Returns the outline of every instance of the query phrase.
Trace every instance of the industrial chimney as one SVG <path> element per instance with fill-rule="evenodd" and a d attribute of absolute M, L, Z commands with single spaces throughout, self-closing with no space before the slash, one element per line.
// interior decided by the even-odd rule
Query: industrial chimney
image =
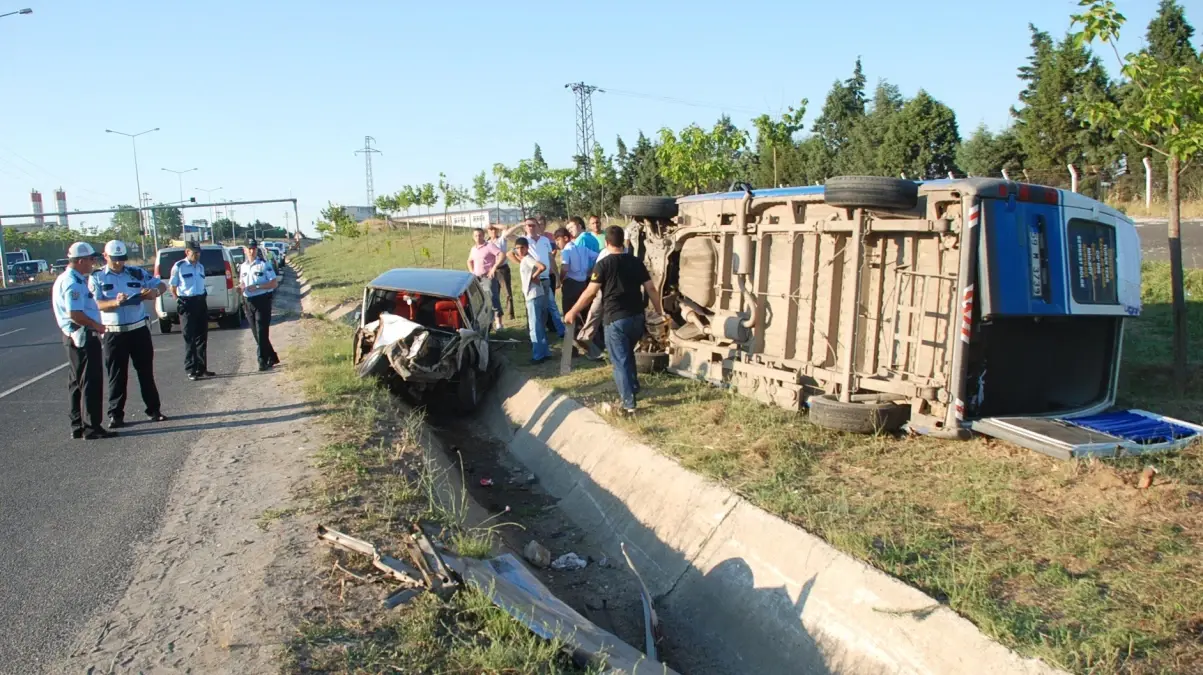
<path fill-rule="evenodd" d="M 58 214 L 58 226 L 64 230 L 68 229 L 68 223 L 66 202 L 65 191 L 61 187 L 56 190 L 56 199 Z"/>
<path fill-rule="evenodd" d="M 31 191 L 32 208 L 35 215 L 34 218 L 34 225 L 40 228 L 44 226 L 44 222 L 42 198 L 41 194 L 35 189 Z"/>

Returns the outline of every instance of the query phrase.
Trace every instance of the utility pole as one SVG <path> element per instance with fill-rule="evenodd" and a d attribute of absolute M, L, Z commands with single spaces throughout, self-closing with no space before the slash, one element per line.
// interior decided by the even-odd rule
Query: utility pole
<path fill-rule="evenodd" d="M 157 223 L 155 218 L 153 212 L 150 212 L 151 220 L 151 229 L 154 251 L 157 252 L 160 246 L 157 234 Z M 140 212 L 150 206 L 151 202 L 151 196 L 147 193 L 143 192 L 141 197 Z"/>
<path fill-rule="evenodd" d="M 594 92 L 605 92 L 598 87 L 581 82 L 566 84 L 564 88 L 569 88 L 574 92 L 576 100 L 576 141 L 577 155 L 581 157 L 584 174 L 587 178 L 591 172 L 591 162 L 593 147 L 595 143 L 593 114 L 591 97 Z"/>
<path fill-rule="evenodd" d="M 284 214 L 285 224 L 284 230 L 287 234 L 289 232 L 290 214 L 289 212 L 285 211 Z"/>
<path fill-rule="evenodd" d="M 370 136 L 365 136 L 365 141 L 364 148 L 355 151 L 355 154 L 364 154 L 365 160 L 366 188 L 366 195 L 367 199 L 366 206 L 370 208 L 374 205 L 374 192 L 372 166 L 372 154 L 383 154 L 379 151 L 371 146 L 376 140 Z"/>

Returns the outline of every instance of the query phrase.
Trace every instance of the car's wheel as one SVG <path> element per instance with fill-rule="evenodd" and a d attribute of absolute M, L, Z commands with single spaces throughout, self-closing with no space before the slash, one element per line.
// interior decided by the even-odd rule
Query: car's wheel
<path fill-rule="evenodd" d="M 218 327 L 222 329 L 237 329 L 241 327 L 241 319 L 239 315 L 235 314 L 236 315 L 228 315 L 219 317 L 217 320 Z"/>
<path fill-rule="evenodd" d="M 371 376 L 379 376 L 385 374 L 390 367 L 390 365 L 382 350 L 376 350 L 369 352 L 362 362 L 356 364 L 356 371 L 360 378 L 365 378 Z"/>
<path fill-rule="evenodd" d="M 473 412 L 478 406 L 481 398 L 478 373 L 474 365 L 469 362 L 460 374 L 456 387 L 456 398 L 460 409 L 464 412 Z"/>
<path fill-rule="evenodd" d="M 918 184 L 912 181 L 890 177 L 872 176 L 837 176 L 826 180 L 824 201 L 831 206 L 850 208 L 883 209 L 910 209 L 916 206 L 918 198 Z"/>
<path fill-rule="evenodd" d="M 669 361 L 668 354 L 664 352 L 635 352 L 635 358 L 636 372 L 643 374 L 647 374 L 661 372 L 667 368 Z"/>
<path fill-rule="evenodd" d="M 168 319 L 164 318 L 160 318 L 158 322 L 160 332 L 163 334 L 168 334 L 172 332 L 172 324 Z"/>
<path fill-rule="evenodd" d="M 872 434 L 895 431 L 905 423 L 909 415 L 909 407 L 894 402 L 885 395 L 868 400 L 841 402 L 836 396 L 824 394 L 811 397 L 808 402 L 810 421 L 816 425 L 828 429 L 853 433 Z"/>
<path fill-rule="evenodd" d="M 678 214 L 678 207 L 675 198 L 669 197 L 630 195 L 620 197 L 619 211 L 622 215 L 633 217 L 640 217 L 666 219 L 674 217 Z"/>

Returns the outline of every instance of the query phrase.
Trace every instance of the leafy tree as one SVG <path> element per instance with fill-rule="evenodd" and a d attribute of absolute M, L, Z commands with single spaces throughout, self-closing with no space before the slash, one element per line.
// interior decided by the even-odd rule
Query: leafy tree
<path fill-rule="evenodd" d="M 922 89 L 914 98 L 906 102 L 898 112 L 891 116 L 891 123 L 884 136 L 879 156 L 883 173 L 895 174 L 901 173 L 912 179 L 929 179 L 943 177 L 949 172 L 956 170 L 955 157 L 957 147 L 960 141 L 955 114 L 949 107 L 933 98 Z"/>
<path fill-rule="evenodd" d="M 152 208 L 151 212 L 155 229 L 161 238 L 178 239 L 182 236 L 183 228 L 183 218 L 179 208 L 172 206 L 165 206 L 160 204 Z"/>
<path fill-rule="evenodd" d="M 382 213 L 386 216 L 386 220 L 391 220 L 392 214 L 399 210 L 395 195 L 379 195 L 376 199 L 374 204 L 378 213 Z"/>
<path fill-rule="evenodd" d="M 486 172 L 483 170 L 473 178 L 473 201 L 479 206 L 483 208 L 487 208 L 488 204 L 492 201 L 496 193 L 493 185 L 488 179 Z"/>
<path fill-rule="evenodd" d="M 1108 136 L 1089 126 L 1071 113 L 1076 102 L 1089 98 L 1110 99 L 1113 94 L 1109 79 L 1099 60 L 1069 35 L 1057 45 L 1047 33 L 1030 26 L 1033 52 L 1027 65 L 1019 69 L 1020 79 L 1027 83 L 1019 97 L 1022 107 L 1011 109 L 1016 121 L 1014 130 L 1026 160 L 1026 168 L 1049 171 L 1058 176 L 1065 176 L 1068 164 L 1105 164 L 1114 156 Z"/>
<path fill-rule="evenodd" d="M 1148 50 L 1120 57 L 1116 45 L 1125 17 L 1117 11 L 1112 0 L 1081 0 L 1079 4 L 1086 10 L 1071 17 L 1074 25 L 1083 27 L 1073 37 L 1076 44 L 1085 45 L 1098 41 L 1111 47 L 1129 84 L 1127 94 L 1118 101 L 1098 98 L 1077 101 L 1075 115 L 1092 128 L 1128 138 L 1167 160 L 1169 188 L 1169 217 L 1168 232 L 1171 275 L 1173 323 L 1173 368 L 1179 392 L 1185 389 L 1187 357 L 1187 332 L 1180 230 L 1180 203 L 1179 184 L 1182 167 L 1203 150 L 1203 66 L 1197 54 L 1183 63 L 1161 58 Z"/>
<path fill-rule="evenodd" d="M 238 230 L 240 227 L 237 222 L 227 217 L 223 217 L 218 219 L 212 223 L 212 229 L 215 238 L 220 240 L 228 237 L 231 240 L 237 240 L 238 236 Z"/>
<path fill-rule="evenodd" d="M 579 175 L 577 169 L 558 169 L 546 168 L 539 173 L 539 181 L 530 192 L 534 210 L 539 214 L 549 218 L 566 218 L 568 214 L 568 199 Z"/>
<path fill-rule="evenodd" d="M 467 198 L 467 194 L 463 189 L 448 182 L 444 173 L 440 172 L 439 176 L 438 189 L 441 194 L 444 208 L 444 217 L 442 237 L 442 250 L 440 267 L 445 267 L 446 253 L 446 244 L 447 232 L 450 226 L 449 217 L 449 210 L 465 202 Z"/>
<path fill-rule="evenodd" d="M 414 202 L 412 188 L 409 186 L 405 186 L 394 194 L 392 198 L 396 209 L 405 211 L 407 216 Z"/>
<path fill-rule="evenodd" d="M 722 116 L 709 132 L 691 124 L 680 131 L 679 136 L 666 128 L 660 130 L 660 142 L 656 149 L 656 157 L 663 178 L 680 192 L 691 192 L 695 194 L 707 189 L 726 188 L 738 176 L 743 152 L 746 148 L 748 133 L 735 127 L 727 116 Z"/>
<path fill-rule="evenodd" d="M 1012 129 L 1008 128 L 994 135 L 985 124 L 981 124 L 959 147 L 956 154 L 956 164 L 970 176 L 996 176 L 1004 170 L 1015 171 L 1022 169 L 1024 162 L 1021 146 Z"/>
<path fill-rule="evenodd" d="M 761 115 L 752 120 L 757 133 L 755 156 L 757 160 L 756 172 L 752 177 L 754 184 L 776 186 L 781 184 L 781 165 L 787 155 L 796 150 L 794 135 L 801 129 L 808 103 L 807 99 L 802 99 L 797 108 L 789 107 L 779 120 L 774 120 L 767 115 Z"/>
<path fill-rule="evenodd" d="M 590 160 L 590 171 L 586 174 L 579 163 L 572 181 L 572 199 L 569 205 L 571 210 L 584 214 L 585 212 L 599 214 L 615 211 L 619 197 L 625 192 L 615 165 L 615 158 L 606 155 L 601 145 L 595 143 Z"/>
<path fill-rule="evenodd" d="M 533 202 L 531 192 L 542 179 L 543 171 L 536 166 L 532 160 L 523 159 L 514 167 L 507 167 L 499 163 L 494 165 L 494 174 L 497 178 L 497 188 L 499 192 L 499 199 L 507 203 L 516 205 L 520 208 L 523 219 L 527 216 L 527 206 Z"/>
<path fill-rule="evenodd" d="M 416 203 L 426 207 L 428 215 L 431 209 L 438 203 L 438 197 L 436 193 L 436 186 L 429 182 L 422 185 L 419 192 L 419 198 Z"/>
<path fill-rule="evenodd" d="M 358 225 L 352 217 L 346 213 L 342 206 L 331 202 L 320 214 L 321 220 L 317 226 L 318 231 L 324 235 L 331 234 L 353 238 L 359 237 L 362 233 Z"/>
<path fill-rule="evenodd" d="M 126 241 L 133 241 L 138 239 L 142 235 L 140 222 L 138 214 L 131 205 L 122 204 L 112 208 L 121 209 L 129 209 L 115 212 L 112 216 L 111 221 L 111 228 L 119 239 Z"/>

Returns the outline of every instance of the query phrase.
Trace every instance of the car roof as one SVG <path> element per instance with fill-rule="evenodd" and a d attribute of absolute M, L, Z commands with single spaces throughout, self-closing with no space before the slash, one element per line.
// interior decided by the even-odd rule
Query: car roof
<path fill-rule="evenodd" d="M 455 298 L 464 293 L 474 280 L 474 276 L 467 271 L 417 268 L 398 268 L 384 272 L 367 285 L 374 289 L 401 291 L 410 291 L 419 294 Z"/>

